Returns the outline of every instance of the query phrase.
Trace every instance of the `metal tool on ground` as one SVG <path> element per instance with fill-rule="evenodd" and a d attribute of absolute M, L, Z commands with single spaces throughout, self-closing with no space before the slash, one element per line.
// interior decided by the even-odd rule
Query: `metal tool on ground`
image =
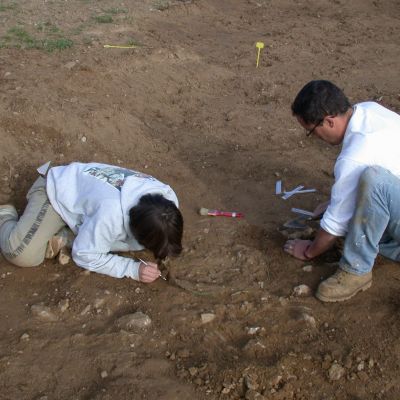
<path fill-rule="evenodd" d="M 308 217 L 314 217 L 314 213 L 310 211 L 305 210 L 297 208 L 293 208 L 290 210 L 294 213 L 302 215 Z"/>
<path fill-rule="evenodd" d="M 282 192 L 282 182 L 283 181 L 279 180 L 275 182 L 277 183 L 276 184 L 275 191 L 276 195 L 280 195 Z"/>
<path fill-rule="evenodd" d="M 140 258 L 136 258 L 145 265 L 148 266 L 149 264 Z M 160 273 L 159 276 L 161 278 L 166 281 L 168 280 Z"/>
<path fill-rule="evenodd" d="M 313 188 L 309 189 L 304 189 L 304 185 L 300 185 L 290 191 L 283 191 L 282 193 L 282 185 L 281 181 L 277 181 L 276 184 L 276 189 L 275 191 L 277 195 L 283 194 L 282 197 L 283 200 L 286 200 L 296 194 L 312 193 L 317 191 Z"/>
<path fill-rule="evenodd" d="M 244 216 L 244 214 L 237 212 L 231 212 L 216 210 L 212 210 L 205 208 L 200 208 L 199 210 L 199 214 L 205 216 L 221 216 L 235 218 L 243 218 Z"/>

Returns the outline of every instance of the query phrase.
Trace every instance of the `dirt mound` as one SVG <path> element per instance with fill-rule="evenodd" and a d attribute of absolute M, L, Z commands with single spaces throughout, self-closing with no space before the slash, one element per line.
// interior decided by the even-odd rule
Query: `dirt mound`
<path fill-rule="evenodd" d="M 185 254 L 164 264 L 169 280 L 147 285 L 88 273 L 71 264 L 62 266 L 51 260 L 34 269 L 18 269 L 1 259 L 0 278 L 1 302 L 0 355 L 1 399 L 287 399 L 398 399 L 399 299 L 399 272 L 396 264 L 379 259 L 374 270 L 374 286 L 347 303 L 323 305 L 311 295 L 321 280 L 335 270 L 336 252 L 314 262 L 309 267 L 286 256 L 281 249 L 285 240 L 276 229 L 293 216 L 291 207 L 310 209 L 329 196 L 336 149 L 306 138 L 290 113 L 290 102 L 304 83 L 317 77 L 335 81 L 355 102 L 372 99 L 400 112 L 398 2 L 394 0 L 377 1 L 307 0 L 250 0 L 243 2 L 200 0 L 153 0 L 122 2 L 111 0 L 72 0 L 60 2 L 21 1 L 0 3 L 0 134 L 2 139 L 0 169 L 2 202 L 11 199 L 21 211 L 25 204 L 25 193 L 35 178 L 35 168 L 49 160 L 58 165 L 77 160 L 107 162 L 147 172 L 170 184 L 178 194 L 185 220 Z M 317 194 L 297 195 L 286 201 L 275 195 L 275 181 L 281 179 L 287 189 L 301 184 L 319 189 Z M 201 206 L 245 213 L 245 219 L 203 217 L 197 213 Z M 257 40 L 264 42 L 259 68 L 255 68 Z M 134 314 L 148 318 L 149 325 L 136 327 Z M 307 284 L 312 293 L 297 295 L 294 287 Z M 132 48 L 104 48 L 105 44 Z"/>

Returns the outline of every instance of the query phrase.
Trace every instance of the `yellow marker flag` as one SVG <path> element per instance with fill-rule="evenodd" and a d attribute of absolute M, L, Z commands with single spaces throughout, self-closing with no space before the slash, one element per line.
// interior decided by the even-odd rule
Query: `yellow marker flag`
<path fill-rule="evenodd" d="M 128 49 L 134 48 L 137 46 L 128 46 L 112 45 L 107 45 L 107 44 L 102 47 L 107 48 L 113 48 Z"/>
<path fill-rule="evenodd" d="M 264 47 L 264 43 L 262 42 L 258 42 L 256 43 L 256 47 L 258 50 L 257 54 L 256 67 L 260 66 L 259 65 L 259 61 L 261 49 L 265 48 Z"/>

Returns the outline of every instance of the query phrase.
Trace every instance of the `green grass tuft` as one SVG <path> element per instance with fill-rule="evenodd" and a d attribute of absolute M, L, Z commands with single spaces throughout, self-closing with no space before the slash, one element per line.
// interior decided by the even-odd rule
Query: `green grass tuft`
<path fill-rule="evenodd" d="M 0 12 L 4 12 L 10 10 L 14 10 L 16 8 L 16 4 L 15 3 L 7 4 L 0 3 Z"/>
<path fill-rule="evenodd" d="M 154 9 L 161 11 L 165 11 L 165 10 L 169 9 L 170 5 L 169 1 L 165 0 L 157 0 L 153 5 Z"/>
<path fill-rule="evenodd" d="M 107 14 L 103 15 L 100 15 L 95 17 L 95 19 L 97 23 L 112 23 L 113 21 L 113 19 L 111 15 Z"/>
<path fill-rule="evenodd" d="M 43 49 L 49 52 L 51 52 L 55 50 L 64 50 L 73 46 L 73 41 L 69 39 L 65 38 L 59 38 L 57 39 L 46 39 L 42 41 L 41 40 Z"/>
<path fill-rule="evenodd" d="M 116 15 L 120 14 L 124 14 L 128 13 L 128 11 L 127 9 L 119 8 L 109 8 L 111 9 L 103 10 L 106 14 Z"/>
<path fill-rule="evenodd" d="M 33 36 L 21 27 L 16 26 L 8 30 L 6 35 L 1 38 L 2 47 L 14 48 L 35 49 L 44 50 L 50 52 L 57 50 L 63 50 L 69 48 L 73 46 L 73 41 L 67 38 L 59 36 L 60 37 L 51 37 L 43 39 L 39 39 Z"/>

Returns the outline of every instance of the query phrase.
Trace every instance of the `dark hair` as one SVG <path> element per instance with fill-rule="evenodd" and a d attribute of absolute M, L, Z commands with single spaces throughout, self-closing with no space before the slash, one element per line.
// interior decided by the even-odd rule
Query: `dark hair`
<path fill-rule="evenodd" d="M 175 256 L 181 253 L 182 249 L 183 221 L 182 214 L 173 202 L 167 199 L 160 194 L 148 194 L 141 197 L 138 204 L 130 209 L 129 213 L 130 221 L 130 228 L 133 234 L 139 243 L 147 249 L 153 252 L 156 259 L 163 259 L 169 256 Z"/>
<path fill-rule="evenodd" d="M 306 124 L 316 124 L 323 120 L 325 116 L 332 115 L 334 116 L 346 113 L 351 106 L 349 101 L 341 89 L 329 81 L 323 80 L 314 80 L 306 84 L 297 95 L 291 107 L 293 115 L 300 117 Z"/>

